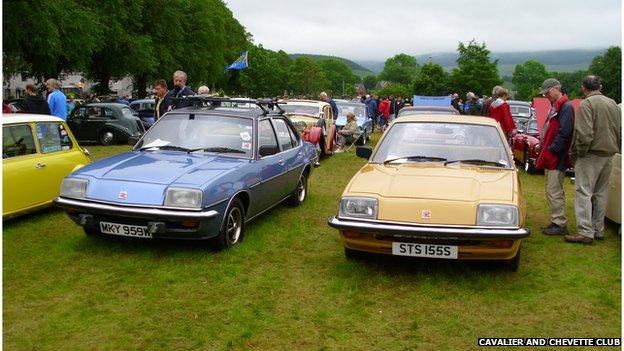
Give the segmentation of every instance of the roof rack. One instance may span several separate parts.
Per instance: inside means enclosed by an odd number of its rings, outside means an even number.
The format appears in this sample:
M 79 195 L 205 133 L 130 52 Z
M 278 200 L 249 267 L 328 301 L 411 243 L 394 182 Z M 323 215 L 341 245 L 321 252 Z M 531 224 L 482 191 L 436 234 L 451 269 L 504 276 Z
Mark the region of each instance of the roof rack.
M 277 108 L 282 115 L 285 111 L 278 105 L 282 104 L 286 104 L 286 102 L 280 102 L 276 99 L 259 99 L 237 98 L 222 97 L 207 95 L 187 95 L 189 96 L 177 97 L 173 97 L 172 101 L 177 104 L 183 101 L 190 101 L 189 107 L 211 107 L 215 108 L 220 106 L 222 102 L 245 103 L 254 104 L 260 108 L 263 112 L 263 116 L 269 114 L 273 108 Z

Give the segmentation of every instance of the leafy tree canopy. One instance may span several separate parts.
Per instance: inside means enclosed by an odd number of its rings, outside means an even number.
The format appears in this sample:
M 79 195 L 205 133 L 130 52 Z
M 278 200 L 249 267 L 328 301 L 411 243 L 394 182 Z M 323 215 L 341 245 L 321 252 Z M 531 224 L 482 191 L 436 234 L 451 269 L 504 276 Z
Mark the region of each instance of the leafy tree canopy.
M 386 60 L 383 71 L 379 75 L 379 79 L 394 83 L 406 84 L 411 84 L 415 77 L 418 69 L 417 61 L 415 57 L 402 53 L 394 56 Z
M 539 93 L 543 82 L 548 76 L 545 66 L 541 63 L 533 60 L 530 60 L 515 66 L 512 78 L 512 82 L 515 86 L 517 92 L 516 99 L 523 100 L 530 100 Z
M 420 68 L 412 85 L 412 90 L 416 95 L 437 96 L 447 95 L 450 93 L 448 88 L 449 74 L 445 72 L 442 66 L 432 63 L 427 63 Z
M 618 103 L 622 102 L 621 81 L 621 47 L 611 47 L 602 55 L 594 58 L 589 68 L 589 72 L 599 76 L 602 82 L 602 93 L 607 96 L 613 99 Z
M 479 44 L 474 41 L 476 40 L 472 40 L 466 45 L 460 41 L 458 47 L 458 57 L 456 61 L 458 65 L 451 73 L 450 84 L 454 91 L 464 93 L 471 91 L 479 96 L 491 92 L 493 87 L 502 84 L 502 80 L 499 76 L 497 68 L 498 60 L 491 61 L 489 56 L 490 52 L 486 47 L 485 43 Z

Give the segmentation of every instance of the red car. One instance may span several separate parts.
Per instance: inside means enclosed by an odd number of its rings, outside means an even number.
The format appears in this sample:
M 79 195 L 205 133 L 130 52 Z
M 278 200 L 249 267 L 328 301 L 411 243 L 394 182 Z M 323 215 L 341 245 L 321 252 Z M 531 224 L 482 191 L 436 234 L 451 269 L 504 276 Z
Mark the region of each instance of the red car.
M 539 153 L 539 132 L 537 118 L 531 118 L 524 123 L 517 126 L 517 131 L 512 140 L 512 148 L 514 159 L 525 167 L 523 167 L 527 173 L 532 174 L 536 172 L 535 164 Z

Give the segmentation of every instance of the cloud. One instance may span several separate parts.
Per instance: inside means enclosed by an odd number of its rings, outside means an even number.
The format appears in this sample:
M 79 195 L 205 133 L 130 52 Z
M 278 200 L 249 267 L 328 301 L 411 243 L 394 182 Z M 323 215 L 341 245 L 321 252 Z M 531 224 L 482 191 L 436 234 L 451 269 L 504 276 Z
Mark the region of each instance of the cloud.
M 576 48 L 598 48 L 621 44 L 621 4 L 620 0 L 514 1 L 501 2 L 477 0 L 462 2 L 448 0 L 438 1 L 423 1 L 395 0 L 388 2 L 367 0 L 355 1 L 289 1 L 269 0 L 259 1 L 229 0 L 228 6 L 237 18 L 253 36 L 254 42 L 272 50 L 284 50 L 289 53 L 308 53 L 334 55 L 355 59 L 384 59 L 400 52 L 416 55 L 426 53 L 455 51 L 459 42 L 466 42 L 474 38 L 479 42 L 485 42 L 490 51 L 531 51 Z

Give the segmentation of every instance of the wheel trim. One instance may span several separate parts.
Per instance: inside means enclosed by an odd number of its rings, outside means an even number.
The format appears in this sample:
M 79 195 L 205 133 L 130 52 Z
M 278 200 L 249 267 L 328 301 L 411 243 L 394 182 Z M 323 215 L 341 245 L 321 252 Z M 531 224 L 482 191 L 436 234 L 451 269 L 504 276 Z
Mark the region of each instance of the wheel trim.
M 297 197 L 299 201 L 299 202 L 303 202 L 305 199 L 307 191 L 306 190 L 305 182 L 303 177 L 301 177 L 298 184 L 297 189 Z
M 112 132 L 108 131 L 107 131 L 103 133 L 103 141 L 107 143 L 108 143 L 112 142 L 114 138 L 114 134 Z
M 237 207 L 235 207 L 229 212 L 226 225 L 226 236 L 228 243 L 232 245 L 237 243 L 239 241 L 242 230 L 242 215 L 241 210 Z
M 527 173 L 529 171 L 530 167 L 529 161 L 527 160 L 526 160 L 524 165 L 524 169 Z

